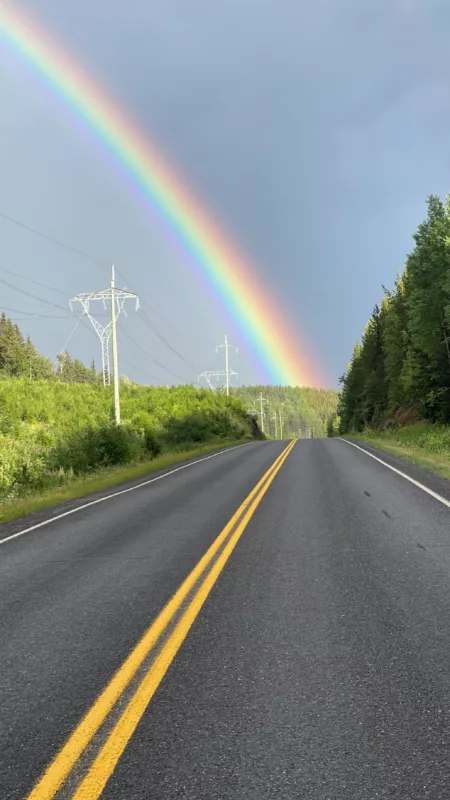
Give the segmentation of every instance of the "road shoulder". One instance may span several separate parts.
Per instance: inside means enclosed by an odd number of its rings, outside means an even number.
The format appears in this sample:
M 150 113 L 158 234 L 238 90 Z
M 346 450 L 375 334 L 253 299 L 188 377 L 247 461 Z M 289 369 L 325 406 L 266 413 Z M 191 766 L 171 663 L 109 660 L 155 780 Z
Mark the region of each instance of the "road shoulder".
M 362 450 L 376 457 L 390 466 L 406 475 L 413 480 L 423 485 L 428 489 L 440 495 L 450 502 L 450 481 L 416 464 L 412 463 L 385 450 L 371 445 L 366 442 L 355 437 L 339 437 L 340 441 L 344 442 L 349 446 L 356 445 Z
M 0 542 L 22 530 L 41 524 L 84 507 L 89 504 L 131 489 L 136 489 L 147 481 L 157 479 L 176 470 L 182 469 L 191 464 L 232 451 L 239 447 L 253 447 L 258 442 L 245 442 L 209 450 L 199 450 L 197 454 L 186 458 L 174 459 L 163 466 L 152 469 L 133 478 L 116 483 L 112 483 L 96 491 L 84 493 L 77 497 L 43 507 L 27 514 L 23 514 L 0 524 Z

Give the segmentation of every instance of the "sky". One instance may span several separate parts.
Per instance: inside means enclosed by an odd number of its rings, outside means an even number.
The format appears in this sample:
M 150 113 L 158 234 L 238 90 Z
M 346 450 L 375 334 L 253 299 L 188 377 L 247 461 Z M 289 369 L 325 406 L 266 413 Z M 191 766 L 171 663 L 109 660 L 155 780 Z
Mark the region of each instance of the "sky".
M 383 285 L 391 287 L 413 245 L 412 234 L 426 213 L 426 195 L 448 193 L 450 169 L 450 68 L 447 55 L 450 30 L 450 5 L 447 0 L 232 0 L 222 3 L 201 0 L 20 0 L 19 6 L 31 13 L 78 63 L 115 98 L 119 107 L 162 149 L 211 214 L 251 260 L 262 284 L 297 328 L 299 353 L 310 352 L 324 387 L 336 388 L 375 303 L 381 300 Z M 142 383 L 194 382 L 202 370 L 223 368 L 223 351 L 214 352 L 226 332 L 240 350 L 230 358 L 242 385 L 266 380 L 264 369 L 221 302 L 195 274 L 185 255 L 72 116 L 0 41 L 0 212 L 95 257 L 95 261 L 57 246 L 0 217 L 0 266 L 55 288 L 55 293 L 1 272 L 0 277 L 62 308 L 54 308 L 0 283 L 0 303 L 43 352 L 54 359 L 67 343 L 72 355 L 100 366 L 100 345 L 93 332 L 62 310 L 76 294 L 108 287 L 110 263 L 116 263 L 122 284 L 140 293 L 147 317 L 163 338 L 156 336 L 130 305 L 119 334 L 121 372 Z

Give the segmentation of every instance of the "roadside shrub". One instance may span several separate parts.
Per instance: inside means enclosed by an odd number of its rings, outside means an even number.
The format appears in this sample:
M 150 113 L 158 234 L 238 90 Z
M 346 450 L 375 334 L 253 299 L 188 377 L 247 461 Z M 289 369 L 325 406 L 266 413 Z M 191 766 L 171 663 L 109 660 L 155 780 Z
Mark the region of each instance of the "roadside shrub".
M 192 414 L 183 419 L 170 419 L 167 424 L 166 429 L 166 439 L 169 444 L 178 444 L 187 442 L 194 443 L 202 443 L 206 441 L 209 435 L 214 435 L 214 431 L 208 430 L 208 426 L 206 420 L 198 414 Z
M 337 414 L 334 414 L 328 418 L 326 430 L 328 439 L 339 435 L 340 424 L 340 420 Z
M 15 497 L 22 491 L 27 491 L 33 489 L 39 489 L 45 485 L 46 478 L 45 473 L 47 461 L 47 449 L 38 443 L 32 436 L 13 437 L 7 437 L 0 434 L 0 497 L 11 498 Z
M 118 426 L 106 423 L 97 427 L 89 426 L 82 430 L 77 432 L 67 440 L 59 444 L 54 448 L 52 462 L 53 469 L 57 470 L 61 468 L 65 470 L 72 469 L 74 474 L 78 475 L 89 472 L 95 469 L 127 463 L 142 456 L 143 446 L 143 441 L 125 426 Z
M 162 450 L 161 432 L 156 431 L 152 423 L 152 418 L 150 414 L 146 412 L 141 412 L 134 415 L 131 422 L 132 429 L 138 433 L 143 439 L 147 453 L 149 453 L 153 459 L 161 454 Z
M 146 450 L 150 454 L 152 458 L 156 458 L 161 454 L 162 450 L 162 444 L 160 439 L 154 430 L 147 428 L 144 432 L 144 438 Z
M 208 442 L 236 439 L 251 435 L 257 438 L 261 436 L 255 420 L 251 420 L 240 399 L 188 386 L 160 387 L 131 385 L 121 387 L 123 425 L 117 427 L 112 420 L 113 409 L 111 388 L 95 384 L 70 384 L 54 380 L 33 380 L 8 377 L 0 381 L 0 503 L 28 493 L 64 484 L 73 479 L 104 468 L 156 458 L 163 450 L 178 449 Z

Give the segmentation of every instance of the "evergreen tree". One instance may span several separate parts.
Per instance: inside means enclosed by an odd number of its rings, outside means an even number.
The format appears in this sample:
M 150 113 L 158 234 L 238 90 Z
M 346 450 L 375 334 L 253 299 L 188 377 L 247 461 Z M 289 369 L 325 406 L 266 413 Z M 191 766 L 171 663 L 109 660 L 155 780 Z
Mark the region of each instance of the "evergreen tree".
M 57 359 L 58 364 L 57 367 L 57 375 L 58 379 L 69 383 L 73 383 L 73 373 L 74 369 L 73 360 L 68 351 L 63 352 L 58 354 Z
M 354 352 L 351 364 L 342 379 L 342 390 L 340 400 L 341 431 L 360 430 L 365 425 L 380 425 L 386 417 L 402 409 L 413 409 L 422 416 L 433 421 L 450 422 L 450 198 L 444 204 L 437 196 L 429 196 L 427 217 L 414 236 L 415 248 L 407 258 L 403 274 L 398 277 L 393 292 L 386 291 L 381 308 L 376 307 L 364 333 L 361 345 Z
M 394 413 L 405 403 L 406 387 L 402 379 L 404 369 L 410 344 L 408 335 L 407 316 L 403 278 L 399 276 L 396 283 L 394 291 L 390 292 L 385 291 L 385 296 L 382 307 L 384 318 L 382 337 L 383 343 L 383 353 L 386 384 L 388 410 Z
M 341 377 L 340 381 L 342 388 L 338 409 L 338 413 L 341 421 L 340 426 L 341 433 L 350 430 L 360 431 L 364 423 L 362 412 L 361 402 L 364 385 L 364 377 L 362 369 L 361 354 L 361 345 L 357 343 L 354 349 L 352 359 L 346 373 Z
M 20 329 L 9 320 L 3 312 L 0 319 L 0 371 L 7 376 L 14 377 L 18 377 L 24 374 L 29 368 L 26 343 Z
M 420 405 L 423 415 L 444 420 L 450 419 L 450 350 L 448 346 L 449 327 L 446 311 L 450 304 L 450 295 L 448 291 L 448 278 L 450 267 L 450 220 L 447 206 L 437 197 L 431 196 L 428 201 L 428 213 L 426 221 L 420 225 L 414 237 L 416 245 L 415 250 L 408 258 L 405 273 L 405 291 L 408 316 L 408 331 L 410 338 L 410 351 L 404 376 L 405 385 L 412 399 Z

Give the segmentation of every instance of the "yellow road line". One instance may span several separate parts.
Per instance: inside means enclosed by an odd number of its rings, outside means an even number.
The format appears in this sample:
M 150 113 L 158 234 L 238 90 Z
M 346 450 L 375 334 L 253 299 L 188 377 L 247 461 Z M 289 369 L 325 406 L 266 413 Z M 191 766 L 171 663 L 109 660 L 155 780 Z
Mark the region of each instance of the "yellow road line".
M 291 442 L 274 462 L 247 497 L 205 554 L 187 577 L 130 654 L 74 731 L 28 796 L 27 800 L 51 800 L 57 792 L 127 686 L 130 682 L 187 596 L 201 576 L 255 496 L 296 442 Z
M 73 800 L 97 800 L 102 792 L 149 703 L 166 673 L 218 578 L 257 507 L 292 449 L 294 443 L 284 451 L 281 459 L 265 484 L 255 498 L 208 574 L 147 673 L 119 719 L 81 784 L 73 796 Z

